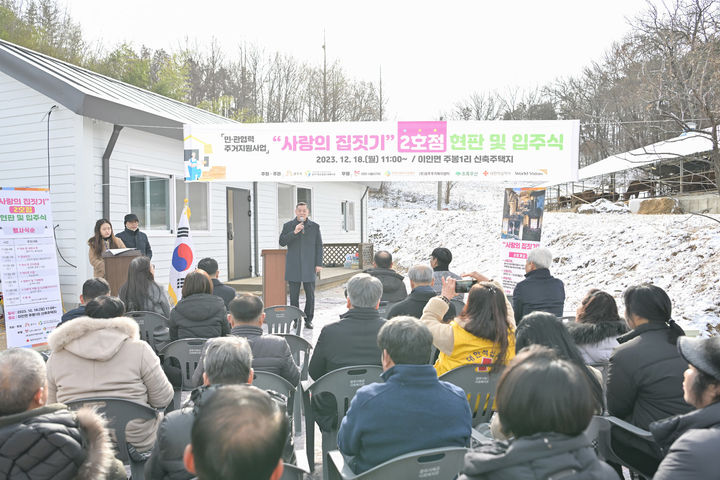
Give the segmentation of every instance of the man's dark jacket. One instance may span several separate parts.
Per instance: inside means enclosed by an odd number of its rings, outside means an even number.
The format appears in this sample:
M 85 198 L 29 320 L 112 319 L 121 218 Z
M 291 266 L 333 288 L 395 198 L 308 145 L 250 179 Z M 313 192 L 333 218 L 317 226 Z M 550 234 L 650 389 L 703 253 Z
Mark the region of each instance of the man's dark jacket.
M 171 311 L 168 323 L 171 340 L 187 338 L 212 338 L 226 335 L 230 333 L 230 328 L 227 318 L 227 311 L 222 299 L 214 295 L 205 293 L 198 293 L 181 299 Z
M 217 296 L 223 299 L 226 309 L 231 301 L 235 298 L 237 292 L 233 288 L 223 284 L 217 278 L 212 278 L 213 288 L 213 295 Z
M 152 250 L 147 235 L 138 229 L 133 231 L 126 228 L 115 236 L 121 239 L 127 248 L 136 248 L 145 256 L 152 259 Z
M 388 268 L 372 268 L 364 270 L 364 273 L 367 273 L 381 281 L 383 288 L 383 294 L 380 301 L 395 302 L 399 302 L 407 297 L 407 290 L 403 281 L 404 277 L 393 270 Z
M 297 386 L 299 379 L 299 370 L 293 358 L 287 341 L 281 336 L 263 333 L 262 327 L 251 325 L 235 325 L 229 334 L 246 338 L 251 348 L 253 357 L 252 366 L 254 370 L 276 374 L 284 378 L 293 385 Z M 197 386 L 202 383 L 202 374 L 204 370 L 204 358 L 205 348 L 204 346 L 201 358 L 193 375 L 193 384 Z
M 381 352 L 377 344 L 377 334 L 385 321 L 379 316 L 377 308 L 352 308 L 345 313 L 341 315 L 339 321 L 326 325 L 320 333 L 309 364 L 309 374 L 313 379 L 317 379 L 329 372 L 344 367 L 358 365 L 381 365 Z
M 62 315 L 60 324 L 79 317 L 86 316 L 85 305 L 81 305 L 76 308 L 69 311 Z
M 338 447 L 343 454 L 354 457 L 349 464 L 355 473 L 363 472 L 383 462 L 412 451 L 453 446 L 464 447 L 468 444 L 472 427 L 472 416 L 465 393 L 461 388 L 447 382 L 438 380 L 437 373 L 432 365 L 403 365 L 392 366 L 381 375 L 384 382 L 373 383 L 360 388 L 351 402 L 349 410 L 342 421 L 338 436 Z
M 666 455 L 654 477 L 654 480 L 689 480 L 717 478 L 720 468 L 720 457 L 718 453 L 718 446 L 720 442 L 720 403 L 714 403 L 706 407 L 686 414 L 658 421 L 650 425 L 650 430 L 663 451 Z
M 535 311 L 540 311 L 552 313 L 559 317 L 563 316 L 563 310 L 565 298 L 564 284 L 561 280 L 551 276 L 548 268 L 541 268 L 530 272 L 525 275 L 526 278 L 516 285 L 513 294 L 513 306 L 516 324 L 519 324 L 522 318 L 526 315 Z
M 607 384 L 607 405 L 609 413 L 641 428 L 647 430 L 651 422 L 687 412 L 692 408 L 683 399 L 683 374 L 687 367 L 687 363 L 680 355 L 676 346 L 668 341 L 668 328 L 664 323 L 650 322 L 639 326 L 626 334 L 618 338 L 620 345 L 616 347 L 610 359 Z
M 438 295 L 431 286 L 418 286 L 413 289 L 406 299 L 392 306 L 388 313 L 387 318 L 390 319 L 399 316 L 411 316 L 419 319 L 422 315 L 423 310 L 428 301 Z M 443 318 L 444 322 L 449 322 L 456 317 L 457 313 L 454 305 L 451 303 L 446 313 Z
M 294 229 L 300 222 L 295 218 L 284 224 L 279 239 L 280 246 L 287 246 L 285 280 L 292 282 L 316 282 L 316 266 L 323 266 L 323 245 L 319 225 L 309 219 L 305 221 L 304 230 L 299 233 L 295 234 Z
M 77 412 L 70 412 L 64 404 L 51 404 L 39 408 L 11 415 L 0 416 L 0 478 L 4 479 L 63 480 L 67 479 L 92 480 L 99 478 L 117 479 L 126 477 L 122 465 L 115 461 L 111 442 L 103 421 L 97 414 L 88 409 L 81 409 Z

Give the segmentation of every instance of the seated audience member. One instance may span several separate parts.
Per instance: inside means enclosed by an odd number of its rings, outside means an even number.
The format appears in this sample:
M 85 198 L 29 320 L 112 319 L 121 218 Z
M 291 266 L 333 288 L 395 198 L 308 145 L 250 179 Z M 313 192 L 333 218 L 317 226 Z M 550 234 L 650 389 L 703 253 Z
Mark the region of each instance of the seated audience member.
M 620 344 L 614 351 L 609 361 L 607 387 L 607 406 L 609 413 L 646 430 L 653 421 L 688 412 L 692 409 L 683 399 L 682 383 L 683 373 L 687 365 L 678 352 L 676 345 L 678 337 L 684 335 L 682 328 L 671 319 L 671 300 L 660 287 L 645 284 L 628 288 L 624 293 L 625 317 L 631 331 L 618 339 Z M 647 476 L 652 477 L 662 457 L 656 444 L 640 440 L 635 436 L 617 428 L 612 429 L 612 443 L 614 451 L 626 462 Z
M 82 288 L 82 293 L 79 298 L 80 302 L 80 306 L 65 313 L 61 318 L 61 324 L 78 317 L 86 316 L 85 307 L 86 304 L 95 298 L 102 295 L 108 295 L 110 292 L 110 287 L 107 281 L 103 278 L 92 278 L 85 281 Z
M 224 305 L 228 308 L 229 303 L 236 297 L 236 290 L 224 284 L 219 281 L 219 267 L 216 260 L 210 257 L 201 259 L 198 263 L 197 268 L 206 272 L 210 276 L 213 287 L 212 294 L 223 299 Z
M 593 289 L 586 295 L 577 311 L 575 322 L 570 322 L 565 325 L 581 353 L 586 363 L 607 363 L 612 353 L 613 349 L 619 345 L 617 338 L 628 331 L 627 324 L 620 318 L 615 300 L 610 294 L 599 290 Z
M 516 324 L 526 315 L 535 311 L 542 311 L 555 314 L 558 318 L 563 316 L 565 296 L 564 284 L 561 280 L 551 276 L 549 268 L 552 263 L 552 253 L 547 248 L 537 248 L 530 251 L 525 266 L 526 278 L 517 284 L 513 292 L 513 305 Z
M 465 393 L 461 388 L 446 382 L 439 381 L 432 365 L 427 364 L 432 344 L 432 333 L 416 319 L 411 317 L 398 317 L 383 324 L 376 341 L 382 350 L 383 383 L 373 383 L 360 388 L 351 402 L 347 415 L 343 418 L 338 435 L 338 448 L 346 456 L 351 456 L 349 463 L 355 473 L 363 472 L 383 462 L 412 451 L 452 446 L 465 447 L 469 442 L 472 425 L 472 417 Z
M 159 359 L 148 343 L 139 339 L 139 326 L 134 320 L 123 316 L 125 307 L 119 297 L 101 296 L 86 304 L 87 317 L 81 317 L 60 326 L 49 335 L 48 340 L 52 353 L 47 363 L 48 389 L 48 402 L 66 402 L 92 397 L 115 397 L 131 400 L 155 408 L 165 408 L 173 399 L 173 388 L 161 368 Z M 127 427 L 126 433 L 132 455 L 149 451 L 155 441 L 155 432 L 163 415 L 159 415 L 155 420 L 132 420 Z
M 154 266 L 148 257 L 141 256 L 133 259 L 128 268 L 128 273 L 127 282 L 120 287 L 119 296 L 126 306 L 126 311 L 130 312 L 137 311 L 145 311 L 157 313 L 167 318 L 170 316 L 170 309 L 169 300 L 166 291 L 154 281 Z
M 688 480 L 718 478 L 720 470 L 720 459 L 717 454 L 720 443 L 720 336 L 706 339 L 695 339 L 680 337 L 677 344 L 680 355 L 690 364 L 684 374 L 683 388 L 685 401 L 697 409 L 689 413 L 654 422 L 649 426 L 654 437 L 666 455 L 663 459 L 653 479 L 658 480 Z
M 570 337 L 564 325 L 555 315 L 544 312 L 534 312 L 524 317 L 516 332 L 516 342 L 515 347 L 517 352 L 528 346 L 535 345 L 544 346 L 553 349 L 559 358 L 575 363 L 586 377 L 590 385 L 594 404 L 594 413 L 602 415 L 604 407 L 604 397 L 602 385 L 602 374 L 597 369 L 585 365 L 582 356 Z M 502 432 L 500 428 L 499 415 L 494 415 L 491 422 L 491 429 L 494 438 L 505 439 L 509 436 L 506 432 Z
M 474 285 L 468 294 L 468 301 L 462 312 L 448 324 L 441 322 L 450 305 L 450 298 L 455 291 L 455 278 L 443 279 L 442 294 L 429 300 L 420 319 L 430 330 L 433 336 L 433 343 L 440 353 L 435 365 L 438 376 L 462 365 L 469 364 L 505 365 L 515 355 L 515 334 L 512 322 L 508 317 L 507 300 L 499 284 L 488 282 L 481 282 Z
M 31 349 L 11 349 L 0 352 L 0 477 L 6 479 L 62 480 L 69 479 L 85 480 L 108 479 L 118 480 L 126 478 L 124 466 L 115 459 L 111 441 L 103 418 L 89 408 L 82 408 L 72 413 L 62 403 L 47 404 L 48 390 L 45 364 L 40 354 Z
M 197 475 L 198 480 L 237 479 L 277 480 L 283 475 L 283 461 L 281 457 L 289 429 L 288 418 L 267 393 L 252 386 L 229 385 L 220 387 L 198 407 L 192 427 L 191 444 L 186 447 L 184 461 L 187 470 Z
M 431 254 L 431 260 L 430 265 L 433 269 L 433 288 L 437 294 L 440 294 L 442 289 L 442 280 L 445 278 L 452 278 L 456 280 L 462 280 L 461 276 L 448 270 L 453 257 L 451 252 L 449 249 L 442 247 L 438 247 L 433 250 Z M 464 295 L 453 293 L 452 299 L 460 301 L 464 301 Z
M 392 256 L 388 251 L 378 251 L 374 256 L 374 268 L 367 269 L 362 273 L 367 273 L 377 278 L 381 281 L 383 288 L 383 293 L 381 301 L 393 302 L 398 302 L 407 297 L 407 291 L 404 282 L 404 277 L 392 269 L 393 265 Z
M 432 287 L 433 281 L 433 273 L 432 268 L 426 265 L 415 265 L 409 270 L 408 275 L 411 287 L 411 292 L 405 299 L 392 306 L 389 311 L 387 317 L 388 319 L 399 316 L 411 316 L 419 319 L 422 315 L 422 311 L 429 300 L 437 295 L 435 291 Z M 456 317 L 456 312 L 455 307 L 452 303 L 443 317 L 443 321 L 448 322 Z
M 598 459 L 591 441 L 584 433 L 593 416 L 594 398 L 585 375 L 575 363 L 558 358 L 554 351 L 545 347 L 535 345 L 520 351 L 504 371 L 498 383 L 496 401 L 503 429 L 512 438 L 509 442 L 489 440 L 466 454 L 464 466 L 460 480 L 540 479 L 563 478 L 603 480 L 618 480 L 618 476 L 611 467 Z
M 230 304 L 228 319 L 232 326 L 231 335 L 247 338 L 252 350 L 253 358 L 253 368 L 258 371 L 274 373 L 284 378 L 293 385 L 297 386 L 300 376 L 299 369 L 294 360 L 287 341 L 281 336 L 268 334 L 264 334 L 262 327 L 265 316 L 263 302 L 258 296 L 248 293 L 237 296 Z M 194 385 L 199 385 L 204 371 L 204 360 L 203 355 L 193 376 Z
M 207 273 L 201 270 L 195 270 L 187 275 L 184 281 L 182 289 L 182 297 L 175 307 L 171 310 L 169 320 L 170 339 L 174 340 L 186 338 L 211 338 L 230 334 L 230 326 L 227 319 L 227 311 L 222 299 L 212 294 L 213 289 L 211 280 Z
M 382 283 L 376 278 L 364 273 L 353 275 L 347 285 L 347 306 L 349 310 L 340 316 L 340 320 L 325 326 L 318 337 L 309 365 L 309 375 L 316 380 L 327 373 L 339 368 L 357 365 L 381 365 L 381 352 L 377 345 L 377 335 L 384 322 L 378 312 L 378 308 L 382 294 Z
M 195 412 L 194 406 L 190 405 L 168 414 L 160 425 L 157 436 L 157 440 L 150 459 L 145 467 L 146 478 L 157 480 L 188 480 L 194 476 L 186 471 L 183 464 L 183 453 L 186 446 L 190 441 L 190 435 Z M 243 385 L 252 383 L 253 373 L 251 366 L 254 360 L 247 339 L 229 336 L 211 339 L 206 342 L 205 355 L 206 368 L 202 375 L 203 386 L 218 385 Z M 291 463 L 294 459 L 294 452 L 290 436 L 282 456 Z M 191 400 L 199 403 L 207 391 L 202 388 L 192 392 Z M 270 394 L 282 409 L 286 409 L 286 398 L 274 392 Z

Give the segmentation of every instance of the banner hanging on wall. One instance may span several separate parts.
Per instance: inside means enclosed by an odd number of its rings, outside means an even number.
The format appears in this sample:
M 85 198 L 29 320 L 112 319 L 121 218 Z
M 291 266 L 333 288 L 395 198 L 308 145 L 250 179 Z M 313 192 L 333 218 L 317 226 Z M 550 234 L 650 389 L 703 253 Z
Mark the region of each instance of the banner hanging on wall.
M 505 188 L 502 226 L 501 230 L 502 282 L 506 295 L 512 295 L 516 284 L 524 279 L 527 256 L 532 249 L 540 247 L 546 189 L 534 188 Z
M 291 180 L 316 181 L 441 181 L 475 181 L 493 183 L 509 182 L 527 185 L 576 180 L 577 176 L 579 140 L 579 120 L 561 121 L 430 121 L 237 124 L 203 125 L 185 124 L 184 129 L 184 158 L 186 181 L 274 181 Z
M 55 243 L 53 233 L 49 190 L 45 189 L 26 189 L 0 188 L 0 274 L 2 289 L 5 328 L 0 324 L 0 348 L 33 347 L 46 344 L 48 335 L 61 320 L 62 308 Z M 6 334 L 6 344 L 2 341 Z

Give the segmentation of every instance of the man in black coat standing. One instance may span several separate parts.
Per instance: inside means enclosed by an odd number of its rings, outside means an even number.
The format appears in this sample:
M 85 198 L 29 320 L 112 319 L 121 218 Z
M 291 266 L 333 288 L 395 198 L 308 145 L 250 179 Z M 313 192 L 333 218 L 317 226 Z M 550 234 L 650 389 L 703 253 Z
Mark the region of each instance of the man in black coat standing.
M 308 219 L 309 211 L 307 204 L 300 201 L 296 206 L 294 219 L 284 224 L 279 240 L 280 246 L 287 246 L 285 280 L 289 282 L 290 298 L 290 305 L 294 306 L 299 308 L 299 295 L 301 282 L 304 290 L 306 299 L 304 312 L 306 316 L 305 324 L 306 328 L 312 328 L 312 320 L 314 316 L 314 294 L 316 278 L 322 269 L 323 255 L 323 247 L 319 224 Z
M 124 216 L 124 221 L 125 229 L 116 235 L 116 237 L 121 239 L 127 248 L 135 248 L 139 250 L 144 257 L 152 258 L 152 250 L 147 235 L 139 230 L 139 220 L 136 214 L 131 213 Z
M 554 277 L 550 274 L 549 268 L 552 263 L 552 253 L 547 248 L 536 248 L 530 252 L 526 261 L 526 278 L 517 284 L 513 292 L 513 307 L 516 325 L 519 325 L 522 318 L 526 315 L 535 311 L 541 311 L 551 313 L 559 317 L 563 316 L 565 296 L 564 284 L 561 280 Z

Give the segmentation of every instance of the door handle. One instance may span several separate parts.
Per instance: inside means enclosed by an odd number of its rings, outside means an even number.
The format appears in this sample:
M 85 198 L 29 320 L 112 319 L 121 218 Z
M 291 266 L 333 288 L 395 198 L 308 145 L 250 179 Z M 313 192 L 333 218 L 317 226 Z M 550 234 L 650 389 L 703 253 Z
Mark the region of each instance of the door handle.
M 231 222 L 228 222 L 227 227 L 227 240 L 233 240 L 233 226 Z

